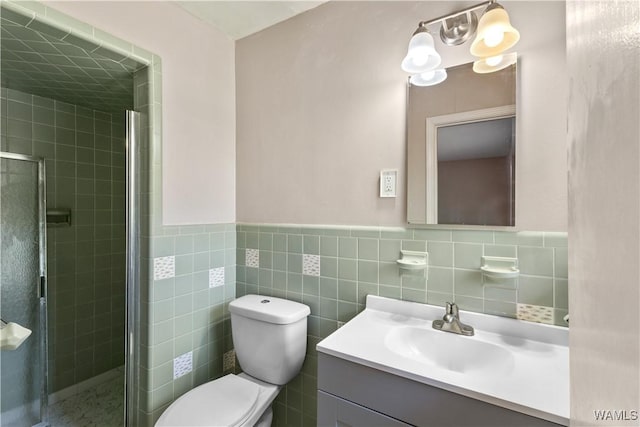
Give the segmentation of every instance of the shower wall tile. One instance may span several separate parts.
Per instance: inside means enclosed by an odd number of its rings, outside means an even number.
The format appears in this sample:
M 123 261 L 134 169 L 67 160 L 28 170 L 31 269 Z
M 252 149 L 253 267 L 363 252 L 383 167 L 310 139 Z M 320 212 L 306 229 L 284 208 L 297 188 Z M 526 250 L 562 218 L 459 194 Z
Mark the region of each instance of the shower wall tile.
M 54 392 L 124 364 L 125 283 L 124 170 L 120 165 L 124 152 L 124 116 L 89 109 L 51 99 L 3 88 L 0 100 L 2 111 L 7 111 L 7 120 L 2 127 L 2 150 L 45 158 L 47 169 L 47 208 L 71 209 L 71 227 L 48 227 L 49 329 L 49 360 L 50 390 Z M 101 138 L 93 131 L 97 129 L 102 133 Z
M 237 296 L 253 293 L 284 298 L 305 303 L 310 306 L 307 355 L 300 375 L 285 387 L 275 401 L 273 426 L 291 425 L 292 415 L 298 420 L 314 420 L 316 411 L 316 373 L 317 357 L 314 345 L 363 309 L 367 295 L 371 294 L 443 306 L 448 301 L 455 301 L 462 309 L 502 316 L 567 326 L 561 317 L 568 313 L 566 267 L 566 233 L 514 232 L 407 228 L 402 230 L 381 228 L 329 227 L 320 229 L 312 227 L 282 227 L 274 225 L 237 224 L 237 254 L 248 254 L 261 260 L 259 266 L 241 257 L 237 258 L 236 285 Z M 479 270 L 482 255 L 512 256 L 519 257 L 523 272 L 518 279 L 506 281 L 484 279 Z M 428 271 L 402 274 L 396 262 L 402 249 L 424 251 L 428 249 L 430 265 Z M 270 263 L 262 263 L 262 259 L 270 259 Z
M 76 148 L 76 186 L 68 186 L 75 191 L 75 197 L 67 197 L 54 185 L 50 185 L 47 192 L 48 202 L 64 203 L 73 209 L 124 210 L 124 154 L 124 139 L 117 137 L 124 134 L 124 122 L 108 131 L 106 122 L 112 121 L 110 115 L 75 106 L 75 142 L 70 137 L 69 128 L 56 127 L 56 107 L 60 107 L 58 117 L 71 119 L 61 113 L 74 113 L 74 106 L 57 103 L 53 100 L 2 88 L 0 131 L 3 151 L 14 147 L 17 152 L 46 157 L 48 182 L 56 181 L 56 137 L 64 138 L 67 146 Z M 100 45 L 118 52 L 131 64 L 131 59 L 149 65 L 134 72 L 134 106 L 141 114 L 140 162 L 141 200 L 141 257 L 139 301 L 133 301 L 140 307 L 139 340 L 136 360 L 140 366 L 140 404 L 133 424 L 152 426 L 166 406 L 155 406 L 148 403 L 163 395 L 147 384 L 148 374 L 145 370 L 152 360 L 159 359 L 166 348 L 150 346 L 152 331 L 150 303 L 152 296 L 153 279 L 150 237 L 169 234 L 161 224 L 160 182 L 162 131 L 161 115 L 162 89 L 161 59 L 156 55 L 123 41 L 37 2 L 21 2 L 6 0 L 2 7 L 34 15 L 40 21 L 76 34 L 67 37 L 92 49 Z M 116 215 L 114 219 L 116 237 L 112 239 L 113 245 L 98 244 L 93 248 L 94 236 L 105 242 L 112 236 L 103 225 L 93 220 L 69 229 L 50 230 L 48 250 L 53 254 L 57 243 L 76 242 L 76 252 L 84 255 L 106 257 L 107 246 L 124 255 L 126 241 L 118 235 L 124 233 L 124 215 Z M 57 330 L 68 330 L 88 324 L 85 319 L 75 320 L 74 309 L 76 295 L 81 296 L 84 291 L 66 290 L 59 286 L 54 262 L 49 269 L 50 337 L 54 337 Z M 97 313 L 95 324 L 100 326 L 92 339 L 99 344 L 99 354 L 109 363 L 112 354 L 120 365 L 124 354 L 123 340 L 116 337 L 123 331 L 124 309 L 119 308 L 112 317 L 110 303 L 94 304 L 95 309 L 104 313 Z M 58 343 L 51 339 L 50 364 L 50 373 L 60 389 L 74 384 L 76 375 L 75 339 L 71 338 Z M 26 138 L 7 138 L 7 99 L 26 104 L 32 103 L 31 145 Z M 100 285 L 93 294 L 97 297 L 105 299 L 113 293 L 112 302 L 122 299 L 124 288 L 120 282 L 107 287 Z M 65 286 L 90 283 L 91 272 L 86 271 L 75 274 L 60 274 Z M 121 273 L 113 275 L 103 271 L 95 283 L 108 284 Z M 90 180 L 115 181 L 109 188 L 100 182 L 100 188 L 107 194 L 100 194 Z M 28 135 L 28 128 L 19 122 L 15 134 Z M 235 281 L 235 268 L 227 267 L 227 280 Z M 222 342 L 222 328 L 217 328 L 212 334 Z M 170 383 L 163 389 L 169 391 L 172 399 L 176 390 Z M 71 161 L 71 151 L 67 151 L 62 161 Z M 78 341 L 83 348 L 89 340 L 84 337 Z M 176 308 L 184 310 L 187 305 L 176 303 Z M 235 229 L 226 232 L 232 234 L 235 246 Z M 110 263 L 114 266 L 115 258 L 110 256 Z M 58 177 L 63 185 L 66 178 Z M 185 273 L 181 270 L 176 281 Z M 99 132 L 94 134 L 96 124 Z M 174 331 L 183 331 L 175 326 Z

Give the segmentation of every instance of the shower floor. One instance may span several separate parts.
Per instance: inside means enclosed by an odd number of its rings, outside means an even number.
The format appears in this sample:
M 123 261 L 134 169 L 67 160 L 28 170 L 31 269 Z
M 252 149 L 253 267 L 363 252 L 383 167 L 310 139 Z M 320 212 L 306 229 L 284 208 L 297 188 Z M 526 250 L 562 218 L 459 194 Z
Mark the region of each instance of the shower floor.
M 49 406 L 49 419 L 51 427 L 122 427 L 124 423 L 124 378 L 122 374 L 115 378 L 94 386 Z

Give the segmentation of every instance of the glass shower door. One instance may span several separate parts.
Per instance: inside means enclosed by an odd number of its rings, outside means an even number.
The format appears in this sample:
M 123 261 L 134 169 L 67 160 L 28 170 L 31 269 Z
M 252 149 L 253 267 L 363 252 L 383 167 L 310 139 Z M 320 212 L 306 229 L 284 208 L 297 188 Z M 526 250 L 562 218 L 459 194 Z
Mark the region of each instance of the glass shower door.
M 2 320 L 2 347 L 0 351 L 0 426 L 37 426 L 48 426 L 47 413 L 46 270 L 46 238 L 45 173 L 43 160 L 26 156 L 8 153 L 0 153 L 0 173 L 1 177 L 0 200 L 0 313 Z M 18 327 L 25 328 L 31 332 L 25 339 L 26 332 Z

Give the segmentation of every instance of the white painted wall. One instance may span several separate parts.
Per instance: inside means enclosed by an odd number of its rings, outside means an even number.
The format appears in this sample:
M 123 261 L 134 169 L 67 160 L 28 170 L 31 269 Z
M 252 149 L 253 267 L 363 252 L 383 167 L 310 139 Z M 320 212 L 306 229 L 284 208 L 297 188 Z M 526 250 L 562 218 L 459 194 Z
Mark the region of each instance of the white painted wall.
M 236 48 L 237 114 L 237 219 L 242 222 L 389 225 L 406 225 L 405 167 L 406 163 L 405 129 L 406 74 L 399 68 L 409 40 L 419 21 L 455 11 L 474 2 L 372 2 L 330 2 L 237 42 Z M 566 231 L 567 224 L 566 108 L 565 11 L 564 2 L 504 1 L 513 23 L 521 31 L 521 40 L 517 49 L 521 56 L 517 159 L 517 228 L 525 230 Z M 379 199 L 378 194 L 378 173 L 386 167 L 400 170 L 399 190 L 397 199 Z M 472 61 L 468 46 L 444 47 L 436 36 L 444 67 Z
M 567 51 L 570 82 L 569 113 L 569 276 L 572 284 L 569 289 L 570 325 L 571 423 L 576 426 L 601 425 L 640 425 L 640 420 L 595 421 L 594 410 L 626 411 L 627 418 L 640 408 L 640 253 L 640 3 L 633 1 L 588 0 L 567 2 Z
M 163 86 L 163 224 L 194 224 L 235 222 L 235 99 L 234 42 L 221 32 L 197 19 L 181 8 L 169 2 L 58 1 L 46 3 L 52 7 L 158 55 L 162 58 Z

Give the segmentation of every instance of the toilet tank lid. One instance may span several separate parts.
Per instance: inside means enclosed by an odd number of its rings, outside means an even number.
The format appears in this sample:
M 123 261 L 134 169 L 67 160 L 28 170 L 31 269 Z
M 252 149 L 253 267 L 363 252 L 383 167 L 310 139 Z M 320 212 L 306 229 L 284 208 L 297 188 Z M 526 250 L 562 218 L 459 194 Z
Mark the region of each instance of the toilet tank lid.
M 306 305 L 296 302 L 279 298 L 256 295 L 246 295 L 232 301 L 229 305 L 230 312 L 244 317 L 275 324 L 288 324 L 296 322 L 304 318 L 310 314 L 310 308 Z

